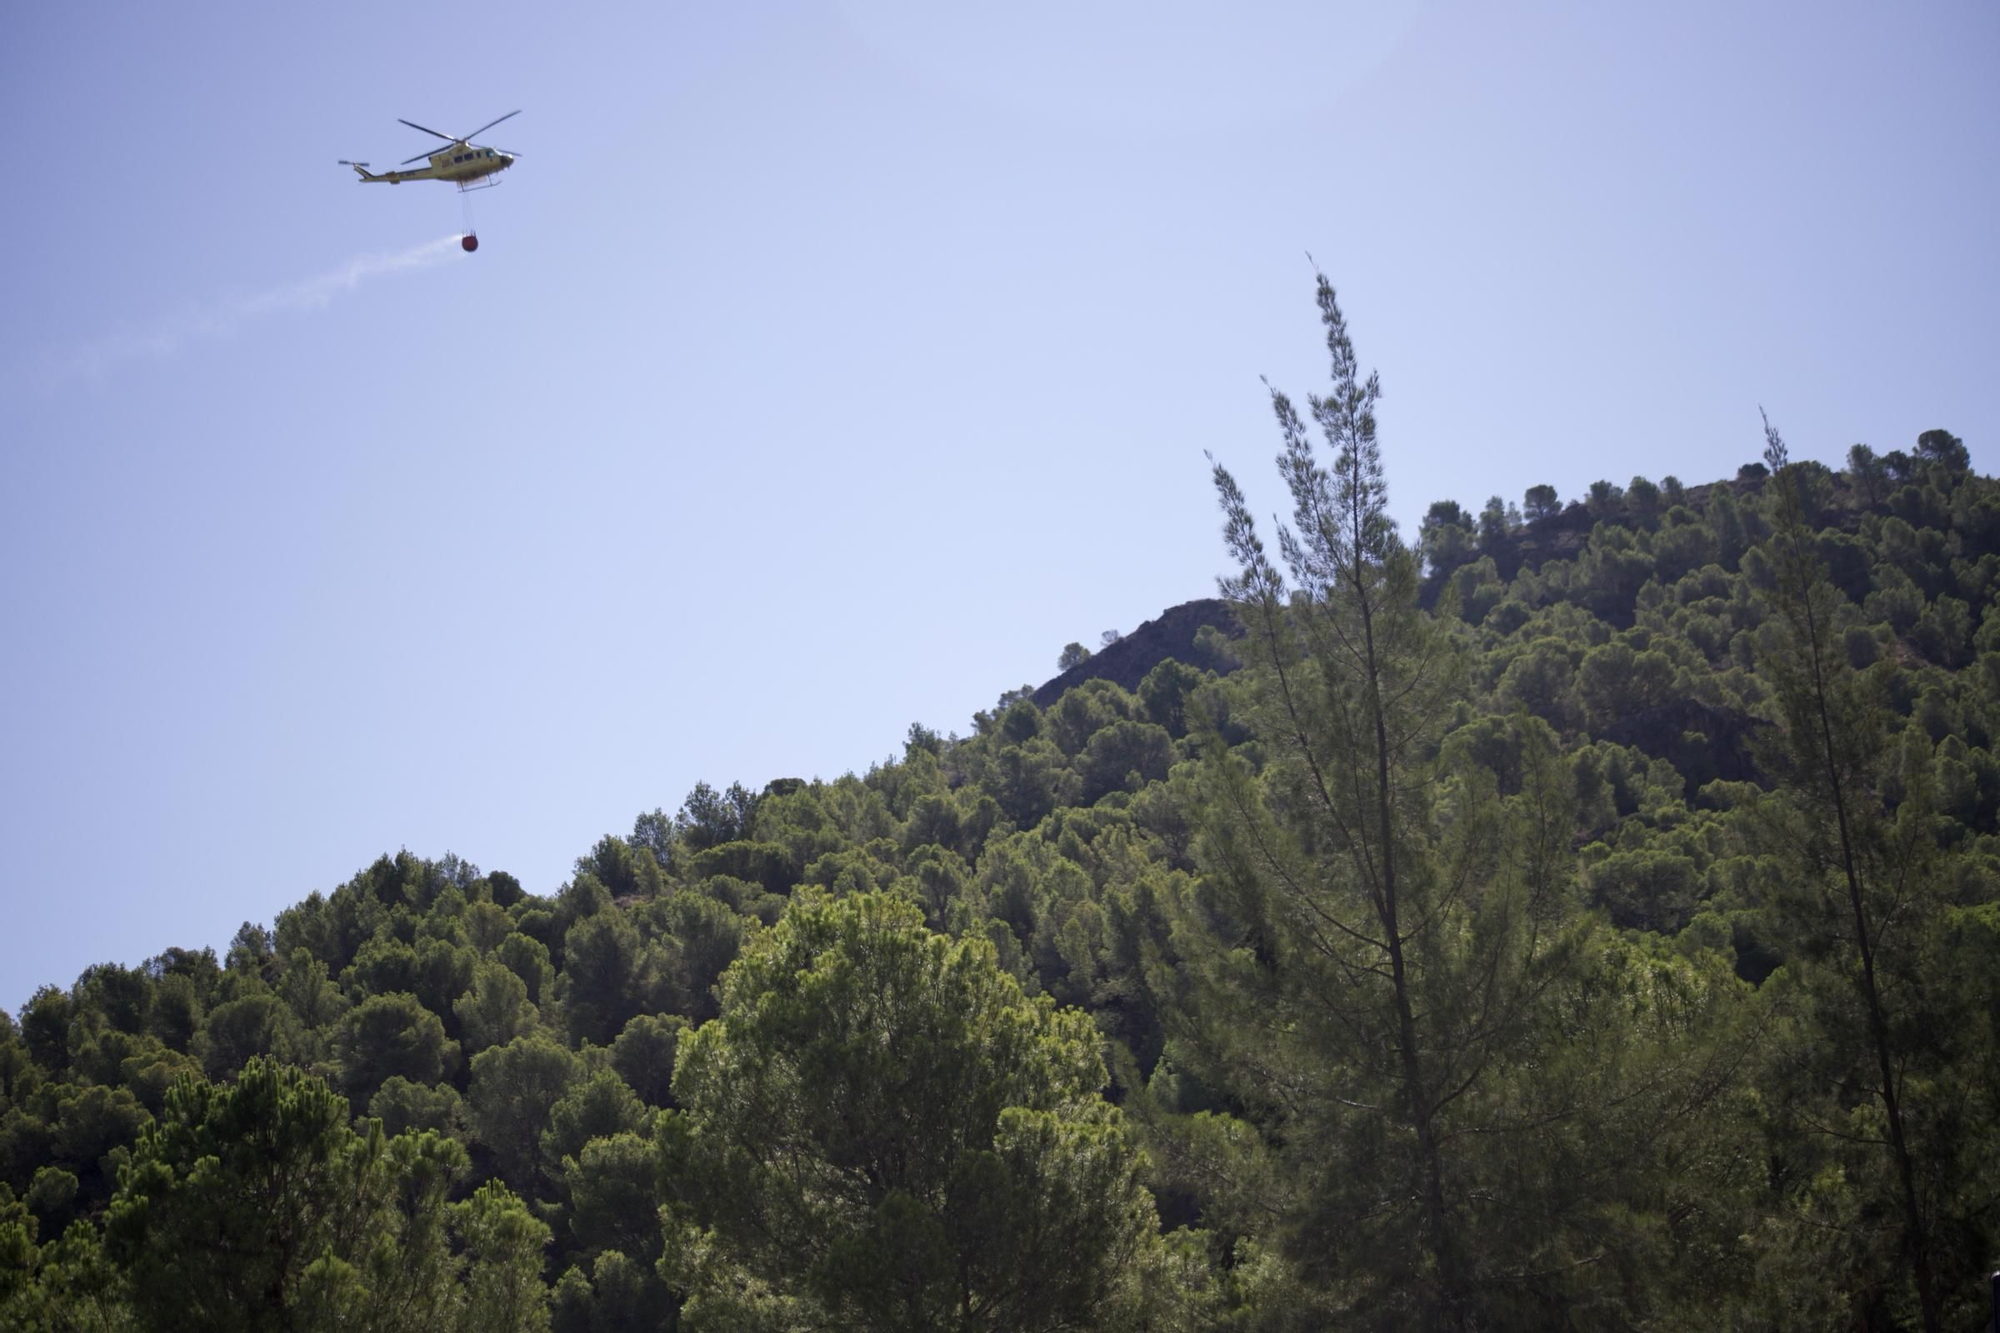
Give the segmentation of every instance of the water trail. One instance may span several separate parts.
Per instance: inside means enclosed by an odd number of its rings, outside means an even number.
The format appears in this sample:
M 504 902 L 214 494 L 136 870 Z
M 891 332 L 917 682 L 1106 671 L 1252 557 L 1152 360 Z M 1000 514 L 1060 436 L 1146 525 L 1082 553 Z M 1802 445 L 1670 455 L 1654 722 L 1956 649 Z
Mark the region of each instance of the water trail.
M 123 364 L 138 360 L 170 358 L 192 340 L 228 338 L 248 324 L 273 315 L 318 310 L 372 278 L 430 268 L 463 254 L 456 232 L 399 253 L 365 254 L 309 279 L 252 294 L 188 308 L 178 314 L 102 337 L 80 348 L 48 353 L 38 360 L 0 373 L 0 391 L 32 386 L 48 391 L 79 379 L 100 379 Z

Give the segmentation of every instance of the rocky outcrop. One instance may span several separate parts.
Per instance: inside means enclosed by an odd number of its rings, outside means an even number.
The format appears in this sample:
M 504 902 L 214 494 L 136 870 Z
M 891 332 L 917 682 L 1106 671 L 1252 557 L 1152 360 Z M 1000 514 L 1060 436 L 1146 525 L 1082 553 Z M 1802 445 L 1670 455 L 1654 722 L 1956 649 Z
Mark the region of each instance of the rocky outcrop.
M 1030 695 L 1037 707 L 1046 708 L 1054 704 L 1066 690 L 1091 679 L 1106 679 L 1135 692 L 1144 677 L 1163 661 L 1171 658 L 1189 666 L 1226 674 L 1238 664 L 1226 655 L 1210 652 L 1197 641 L 1203 628 L 1212 626 L 1229 639 L 1241 638 L 1244 632 L 1227 603 L 1219 599 L 1202 599 L 1176 605 L 1038 688 Z

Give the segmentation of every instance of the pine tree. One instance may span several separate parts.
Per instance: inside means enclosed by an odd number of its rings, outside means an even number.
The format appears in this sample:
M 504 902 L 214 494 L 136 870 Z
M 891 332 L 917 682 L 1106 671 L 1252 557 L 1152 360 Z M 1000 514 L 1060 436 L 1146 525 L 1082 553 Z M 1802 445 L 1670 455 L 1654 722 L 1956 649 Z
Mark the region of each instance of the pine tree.
M 1460 689 L 1460 655 L 1444 631 L 1416 607 L 1417 562 L 1389 520 L 1376 426 L 1379 378 L 1363 378 L 1332 285 L 1321 275 L 1317 297 L 1332 362 L 1332 393 L 1309 399 L 1311 414 L 1335 455 L 1331 472 L 1320 465 L 1306 424 L 1284 393 L 1270 392 L 1285 447 L 1278 464 L 1293 498 L 1295 527 L 1280 527 L 1279 546 L 1294 586 L 1269 561 L 1240 488 L 1221 464 L 1213 469 L 1239 574 L 1221 583 L 1250 632 L 1256 730 L 1269 749 L 1260 783 L 1240 757 L 1221 755 L 1211 766 L 1204 843 L 1217 894 L 1211 915 L 1238 933 L 1217 961 L 1265 1015 L 1264 1034 L 1285 1049 L 1260 1072 L 1255 1052 L 1217 1050 L 1224 1077 L 1283 1116 L 1302 1150 L 1319 1155 L 1325 1175 L 1293 1241 L 1307 1270 L 1325 1269 L 1326 1250 L 1357 1244 L 1372 1252 L 1356 1305 L 1387 1322 L 1456 1329 L 1476 1328 L 1483 1260 L 1472 1249 L 1471 1191 L 1452 1141 L 1464 1112 L 1493 1081 L 1496 1049 L 1517 1037 L 1575 941 L 1560 922 L 1555 852 L 1568 833 L 1551 783 L 1509 812 L 1528 826 L 1504 855 L 1495 841 L 1498 806 L 1468 790 L 1460 809 L 1439 809 L 1430 762 L 1445 705 Z
M 981 1333 L 1114 1327 L 1155 1300 L 1140 1276 L 1158 1250 L 1155 1216 L 1122 1115 L 1097 1095 L 1105 1073 L 1089 1017 L 1026 996 L 985 939 L 935 936 L 912 903 L 873 893 L 836 900 L 801 890 L 780 922 L 755 940 L 720 981 L 722 1014 L 681 1042 L 672 1086 L 681 1109 L 662 1115 L 657 1133 L 668 1195 L 666 1266 L 691 1295 L 682 1326 L 741 1329 L 770 1316 L 780 1327 Z
M 1188 968 L 1160 984 L 1179 987 L 1173 1062 L 1228 1096 L 1262 1127 L 1280 1162 L 1261 1207 L 1282 1217 L 1279 1234 L 1298 1271 L 1361 1327 L 1461 1331 L 1546 1325 L 1630 1328 L 1649 1299 L 1634 1267 L 1696 1213 L 1662 1164 L 1730 1082 L 1733 1058 L 1707 1034 L 1733 993 L 1712 962 L 1656 957 L 1604 935 L 1574 906 L 1573 786 L 1551 728 L 1523 714 L 1503 721 L 1514 755 L 1504 789 L 1495 771 L 1440 750 L 1448 722 L 1469 694 L 1452 615 L 1430 616 L 1417 606 L 1418 562 L 1391 522 L 1376 429 L 1377 377 L 1362 378 L 1335 291 L 1322 275 L 1317 295 L 1332 365 L 1332 391 L 1308 404 L 1334 460 L 1322 467 L 1305 420 L 1282 392 L 1271 390 L 1294 521 L 1278 531 L 1284 574 L 1268 557 L 1240 487 L 1222 465 L 1213 469 L 1238 574 L 1221 582 L 1248 632 L 1238 685 L 1256 742 L 1232 751 L 1211 731 L 1201 816 L 1202 887 L 1181 904 L 1175 942 Z
M 1929 789 L 1930 746 L 1891 743 L 1888 714 L 1849 664 L 1842 639 L 1845 598 L 1828 578 L 1808 516 L 1812 497 L 1802 494 L 1821 474 L 1791 462 L 1781 434 L 1765 419 L 1772 535 L 1768 549 L 1777 640 L 1759 665 L 1772 682 L 1782 739 L 1773 754 L 1782 782 L 1764 823 L 1786 880 L 1773 902 L 1774 932 L 1787 942 L 1788 962 L 1780 980 L 1804 1030 L 1784 1065 L 1783 1125 L 1792 1132 L 1783 1166 L 1798 1225 L 1775 1224 L 1772 1243 L 1796 1249 L 1869 1325 L 1903 1323 L 1908 1301 L 1927 1333 L 1959 1322 L 1992 1236 L 1978 1221 L 1980 1164 L 1964 1076 L 1991 1066 L 1991 1048 L 1977 1039 L 1978 968 L 1953 943 Z M 1883 796 L 1892 779 L 1901 797 L 1892 808 Z

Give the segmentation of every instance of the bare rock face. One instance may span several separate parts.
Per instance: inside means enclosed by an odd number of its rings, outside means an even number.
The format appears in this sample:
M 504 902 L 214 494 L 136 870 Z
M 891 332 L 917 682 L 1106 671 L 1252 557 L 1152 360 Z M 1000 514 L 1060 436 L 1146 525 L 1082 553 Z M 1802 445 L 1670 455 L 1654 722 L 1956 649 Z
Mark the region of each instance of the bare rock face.
M 1161 662 L 1170 658 L 1189 666 L 1226 675 L 1238 665 L 1234 660 L 1208 650 L 1198 640 L 1202 628 L 1211 626 L 1230 639 L 1242 638 L 1244 632 L 1227 603 L 1219 599 L 1201 599 L 1174 606 L 1036 689 L 1030 697 L 1040 709 L 1053 705 L 1065 691 L 1090 679 L 1106 679 L 1135 692 L 1146 675 Z

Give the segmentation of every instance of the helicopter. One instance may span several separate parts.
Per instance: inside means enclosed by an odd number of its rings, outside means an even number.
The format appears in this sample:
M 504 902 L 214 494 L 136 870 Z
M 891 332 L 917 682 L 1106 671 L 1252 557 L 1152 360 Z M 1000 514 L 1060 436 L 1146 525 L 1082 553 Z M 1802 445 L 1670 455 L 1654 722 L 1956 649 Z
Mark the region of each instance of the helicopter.
M 370 173 L 369 163 L 342 159 L 339 164 L 353 167 L 364 182 L 384 182 L 399 184 L 407 180 L 447 180 L 458 184 L 461 190 L 479 187 L 476 183 L 512 165 L 518 154 L 472 144 L 471 138 L 520 113 L 517 109 L 463 136 L 453 137 L 399 118 L 399 122 L 446 141 L 447 147 L 438 151 L 422 153 L 404 161 L 400 166 L 428 158 L 429 166 L 412 171 L 394 170 L 383 173 Z
M 419 154 L 401 163 L 398 168 L 382 173 L 372 173 L 367 162 L 342 159 L 338 164 L 352 167 L 363 183 L 385 182 L 395 185 L 414 180 L 440 180 L 455 183 L 461 192 L 492 187 L 500 182 L 492 178 L 512 165 L 519 154 L 471 143 L 474 137 L 520 113 L 517 109 L 463 136 L 451 136 L 400 118 L 400 123 L 446 141 L 444 149 Z M 463 239 L 463 248 L 469 251 L 477 248 L 477 238 L 469 231 Z M 429 165 L 413 170 L 401 170 L 411 163 L 427 159 Z

